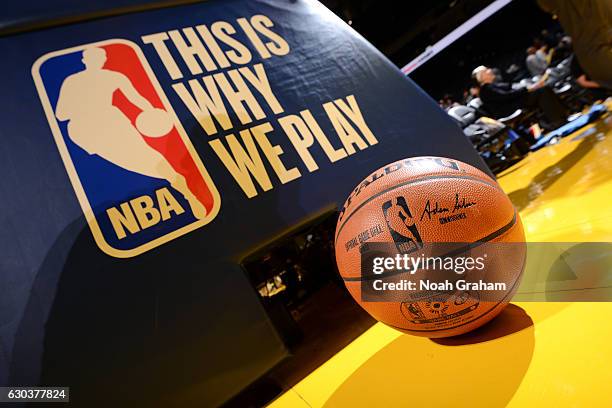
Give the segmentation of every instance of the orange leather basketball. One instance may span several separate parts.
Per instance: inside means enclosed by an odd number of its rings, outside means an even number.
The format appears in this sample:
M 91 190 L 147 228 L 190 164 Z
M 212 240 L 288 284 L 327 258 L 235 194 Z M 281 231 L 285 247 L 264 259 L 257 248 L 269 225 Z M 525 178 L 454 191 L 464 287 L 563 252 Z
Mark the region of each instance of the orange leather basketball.
M 469 293 L 476 298 L 467 305 L 458 302 L 459 293 L 447 293 L 445 300 L 391 301 L 366 302 L 362 300 L 362 292 L 361 249 L 367 244 L 374 242 L 390 243 L 397 254 L 421 248 L 428 243 L 479 243 L 524 242 L 524 232 L 519 216 L 509 199 L 494 179 L 471 165 L 453 159 L 438 157 L 415 157 L 394 162 L 372 173 L 351 192 L 341 212 L 336 229 L 335 250 L 338 268 L 348 290 L 358 303 L 377 320 L 407 333 L 430 337 L 444 337 L 462 334 L 481 326 L 501 312 L 517 289 L 524 268 L 525 258 L 524 244 L 510 255 L 489 257 L 483 272 L 488 281 L 498 280 L 508 283 L 498 299 L 479 295 L 478 291 Z

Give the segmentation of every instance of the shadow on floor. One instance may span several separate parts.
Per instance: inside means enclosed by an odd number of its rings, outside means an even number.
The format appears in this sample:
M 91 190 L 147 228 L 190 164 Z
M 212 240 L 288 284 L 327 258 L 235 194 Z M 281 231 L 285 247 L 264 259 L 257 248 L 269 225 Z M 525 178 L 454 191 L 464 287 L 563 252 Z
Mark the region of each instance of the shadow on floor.
M 534 324 L 523 308 L 510 303 L 498 316 L 483 326 L 472 331 L 461 335 L 451 337 L 430 339 L 435 343 L 447 346 L 453 346 L 475 344 L 498 339 L 523 330 Z
M 551 185 L 557 181 L 570 169 L 574 166 L 591 151 L 598 141 L 595 137 L 586 137 L 580 141 L 578 146 L 570 153 L 554 164 L 549 166 L 533 177 L 531 183 L 524 188 L 510 192 L 508 195 L 518 211 L 523 210 L 533 201 L 543 194 Z
M 483 407 L 505 407 L 520 385 L 532 359 L 535 342 L 533 321 L 519 306 L 509 305 L 496 319 L 474 332 L 450 339 L 432 341 L 407 335 L 400 336 L 373 356 L 353 373 L 326 402 L 325 407 L 361 406 L 400 407 L 408 406 L 415 407 L 473 407 L 476 402 Z
M 551 267 L 546 280 L 546 291 L 543 295 L 547 302 L 607 302 L 612 301 L 612 278 L 609 273 L 612 268 L 612 244 L 603 242 L 583 242 L 575 245 L 563 252 Z

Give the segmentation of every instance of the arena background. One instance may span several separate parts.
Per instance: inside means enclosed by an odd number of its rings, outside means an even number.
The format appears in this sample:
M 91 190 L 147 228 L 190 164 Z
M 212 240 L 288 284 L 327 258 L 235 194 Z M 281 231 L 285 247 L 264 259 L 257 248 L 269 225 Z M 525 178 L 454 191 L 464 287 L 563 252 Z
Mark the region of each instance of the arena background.
M 398 70 L 493 1 L 439 0 L 429 2 L 276 0 L 180 2 L 123 0 L 85 2 L 63 0 L 54 2 L 10 3 L 0 19 L 0 51 L 10 62 L 0 66 L 0 84 L 8 102 L 1 112 L 3 146 L 0 150 L 1 189 L 4 195 L 0 236 L 0 385 L 69 384 L 75 406 L 265 406 L 281 407 L 438 405 L 529 406 L 543 401 L 549 406 L 610 406 L 610 326 L 601 324 L 610 317 L 610 303 L 515 303 L 486 329 L 459 339 L 433 341 L 406 336 L 377 323 L 349 297 L 337 275 L 331 242 L 339 208 L 353 187 L 373 169 L 406 156 L 441 155 L 464 161 L 494 175 L 454 120 L 437 105 L 446 94 L 458 102 L 471 83 L 471 71 L 478 65 L 524 67 L 525 50 L 544 28 L 557 33 L 561 27 L 533 1 L 515 0 L 406 77 Z M 55 144 L 31 75 L 32 64 L 47 52 L 114 38 L 133 40 L 142 49 L 222 196 L 220 215 L 208 225 L 134 258 L 118 259 L 104 254 L 94 242 Z M 285 185 L 273 178 L 274 187 L 248 200 L 175 94 L 156 53 L 140 41 L 143 35 L 254 15 L 267 14 L 291 47 L 289 55 L 262 60 L 273 88 L 287 113 L 321 109 L 321 104 L 353 93 L 379 143 L 332 164 L 318 147 L 312 153 L 320 168 L 310 174 L 282 133 L 272 136 L 285 150 L 284 160 L 299 165 L 303 176 Z M 582 292 L 589 287 L 563 265 L 561 278 L 553 273 L 558 262 L 596 258 L 611 240 L 609 102 L 588 95 L 579 104 L 589 123 L 557 138 L 494 173 L 522 216 L 529 241 L 572 241 L 580 249 L 535 262 L 531 269 L 544 271 L 545 279 L 572 280 Z M 335 135 L 321 110 L 316 116 L 326 134 Z M 580 242 L 603 242 L 595 252 Z M 593 105 L 603 106 L 592 118 L 587 114 Z

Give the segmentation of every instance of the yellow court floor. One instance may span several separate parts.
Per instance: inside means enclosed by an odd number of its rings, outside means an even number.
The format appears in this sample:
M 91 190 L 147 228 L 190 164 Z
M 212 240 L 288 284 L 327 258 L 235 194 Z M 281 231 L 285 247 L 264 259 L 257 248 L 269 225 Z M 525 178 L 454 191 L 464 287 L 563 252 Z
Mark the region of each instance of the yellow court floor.
M 514 302 L 489 324 L 471 333 L 454 338 L 433 340 L 403 334 L 380 323 L 375 325 L 271 404 L 272 408 L 329 407 L 456 407 L 612 407 L 612 302 Z M 523 160 L 499 175 L 499 182 L 520 212 L 529 242 L 612 242 L 612 116 L 608 116 L 552 145 L 530 154 Z

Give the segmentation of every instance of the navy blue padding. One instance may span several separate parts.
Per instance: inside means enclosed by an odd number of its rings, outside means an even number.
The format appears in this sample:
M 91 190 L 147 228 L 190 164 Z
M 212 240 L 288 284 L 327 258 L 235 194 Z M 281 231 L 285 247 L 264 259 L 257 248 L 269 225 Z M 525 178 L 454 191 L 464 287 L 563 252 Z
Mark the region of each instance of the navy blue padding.
M 340 207 L 353 188 L 373 170 L 405 157 L 425 155 L 447 156 L 488 170 L 458 126 L 429 97 L 370 44 L 315 0 L 226 0 L 200 3 L 111 17 L 0 38 L 0 85 L 4 102 L 0 111 L 0 303 L 0 385 L 71 385 L 71 401 L 81 402 L 80 406 L 117 406 L 112 399 L 179 401 L 184 405 L 216 406 L 264 374 L 288 354 L 239 263 L 241 259 L 265 243 L 326 209 Z M 221 194 L 222 205 L 218 216 L 208 225 L 134 258 L 120 259 L 105 255 L 95 244 L 58 151 L 31 75 L 32 65 L 39 57 L 53 51 L 114 38 L 130 40 L 140 46 Z M 308 109 L 337 146 L 339 142 L 321 106 L 326 102 L 354 94 L 366 121 L 379 143 L 332 164 L 319 146 L 310 150 L 320 169 L 310 174 L 285 136 L 275 131 L 270 138 L 284 149 L 283 161 L 299 167 L 303 177 L 282 185 L 268 166 L 275 187 L 249 200 L 208 144 L 209 140 L 173 89 L 172 83 L 154 49 L 140 40 L 143 35 L 221 21 L 230 21 L 263 13 L 274 22 L 273 30 L 285 38 L 292 49 L 288 55 L 262 60 L 256 57 L 250 65 L 262 62 L 276 96 L 289 115 Z M 4 11 L 5 21 L 53 12 L 60 2 L 45 2 L 27 10 L 28 2 L 20 1 Z M 62 8 L 103 4 L 103 2 L 62 2 Z M 275 115 L 266 112 L 275 130 L 279 128 Z M 242 33 L 238 33 L 241 43 L 250 44 Z M 183 81 L 200 77 L 204 74 L 184 77 Z M 237 134 L 243 127 L 232 129 Z

